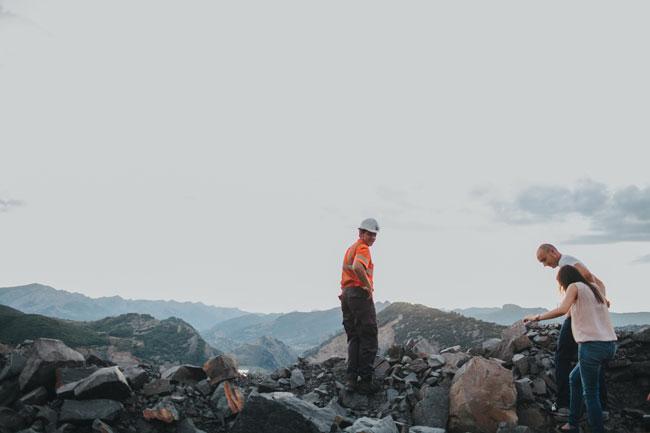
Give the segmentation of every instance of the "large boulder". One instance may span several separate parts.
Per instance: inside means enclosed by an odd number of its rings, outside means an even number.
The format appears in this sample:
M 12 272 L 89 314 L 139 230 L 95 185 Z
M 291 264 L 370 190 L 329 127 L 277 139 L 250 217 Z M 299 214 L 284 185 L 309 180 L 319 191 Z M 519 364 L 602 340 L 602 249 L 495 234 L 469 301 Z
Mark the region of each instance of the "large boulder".
M 65 399 L 74 398 L 74 391 L 78 383 L 98 370 L 96 366 L 89 366 L 91 367 L 69 368 L 66 367 L 62 368 L 57 368 L 55 376 L 56 380 L 55 384 L 56 394 L 58 398 Z
M 357 419 L 352 426 L 347 427 L 344 431 L 346 433 L 399 433 L 396 425 L 391 416 L 384 417 L 386 418 L 378 419 L 364 417 Z
M 216 357 L 211 358 L 203 364 L 203 368 L 212 385 L 216 385 L 222 381 L 237 378 L 239 375 L 236 361 L 230 357 L 225 355 L 221 355 Z
M 527 329 L 522 321 L 516 322 L 510 327 L 502 331 L 502 335 L 501 342 L 493 356 L 504 361 L 508 362 L 512 360 L 514 354 L 524 350 L 532 346 L 532 343 L 527 334 Z
M 17 352 L 13 352 L 9 354 L 8 358 L 4 367 L 0 372 L 0 382 L 17 376 L 21 373 L 25 366 L 27 361 L 25 357 L 21 353 Z
M 14 432 L 26 427 L 28 425 L 24 417 L 12 409 L 5 407 L 0 407 L 0 431 L 5 432 Z
M 125 400 L 131 396 L 131 389 L 124 375 L 117 366 L 112 366 L 99 369 L 86 378 L 80 381 L 74 390 L 74 394 L 77 399 L 98 399 Z
M 19 381 L 17 377 L 16 377 L 0 382 L 0 407 L 5 406 L 9 406 L 17 400 L 20 396 L 20 390 Z
M 207 377 L 205 371 L 201 367 L 190 365 L 180 365 L 178 366 L 172 367 L 161 374 L 161 379 L 167 379 L 173 382 L 188 384 L 194 384 L 204 379 Z
M 333 409 L 329 407 L 321 408 L 298 398 L 291 393 L 283 392 L 276 392 L 265 394 L 252 393 L 248 398 L 244 409 L 240 414 L 233 428 L 232 433 L 270 432 L 278 433 L 329 433 L 336 422 L 339 418 Z
M 449 388 L 445 386 L 433 386 L 435 387 L 426 386 L 422 391 L 423 396 L 422 400 L 418 401 L 414 408 L 412 413 L 413 423 L 417 425 L 424 426 L 442 428 L 446 428 L 449 415 Z
M 516 412 L 517 394 L 511 371 L 501 366 L 497 360 L 474 357 L 460 368 L 454 377 L 450 391 L 450 410 L 449 429 L 451 433 L 461 433 L 469 431 L 475 431 L 487 433 L 496 433 L 500 422 L 504 422 L 508 425 L 516 425 L 518 420 Z
M 141 389 L 147 382 L 149 378 L 147 371 L 142 368 L 138 366 L 131 366 L 124 369 L 124 375 L 129 383 L 132 389 L 137 390 Z
M 44 385 L 48 390 L 53 391 L 55 383 L 55 369 L 61 367 L 71 367 L 83 365 L 84 361 L 83 355 L 65 345 L 62 341 L 53 339 L 41 338 L 34 342 L 31 354 L 26 364 L 19 377 L 19 382 L 22 392 L 27 392 Z
M 63 423 L 67 422 L 76 423 L 92 422 L 96 419 L 104 421 L 111 421 L 117 418 L 124 410 L 124 406 L 120 402 L 106 399 L 96 399 L 94 400 L 85 400 L 81 401 L 73 400 L 64 400 L 60 413 L 59 422 Z

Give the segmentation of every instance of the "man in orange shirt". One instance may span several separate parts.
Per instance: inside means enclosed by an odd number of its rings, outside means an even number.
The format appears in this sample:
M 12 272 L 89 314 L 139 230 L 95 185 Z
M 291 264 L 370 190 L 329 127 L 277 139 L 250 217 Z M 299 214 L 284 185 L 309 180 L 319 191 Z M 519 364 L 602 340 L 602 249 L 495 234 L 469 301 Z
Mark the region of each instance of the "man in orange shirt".
M 350 391 L 357 391 L 367 394 L 377 393 L 382 388 L 373 381 L 374 363 L 378 348 L 378 330 L 373 295 L 374 290 L 373 281 L 373 271 L 374 267 L 370 253 L 370 248 L 375 242 L 379 227 L 376 219 L 368 218 L 363 221 L 359 227 L 359 239 L 351 246 L 346 251 L 343 264 L 340 296 L 343 319 L 343 325 L 346 332 L 348 344 L 348 358 L 346 388 Z

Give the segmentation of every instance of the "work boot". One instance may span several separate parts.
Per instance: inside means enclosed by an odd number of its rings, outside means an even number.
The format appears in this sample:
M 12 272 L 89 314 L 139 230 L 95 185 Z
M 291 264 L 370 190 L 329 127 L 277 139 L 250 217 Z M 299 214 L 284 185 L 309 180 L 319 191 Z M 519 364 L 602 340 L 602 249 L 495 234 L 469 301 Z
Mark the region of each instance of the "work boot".
M 356 391 L 358 385 L 357 380 L 357 375 L 355 374 L 349 374 L 346 376 L 345 389 L 345 390 L 349 392 L 353 392 Z
M 381 385 L 372 379 L 372 377 L 367 378 L 362 378 L 357 387 L 357 391 L 361 394 L 369 395 L 374 394 L 382 390 Z

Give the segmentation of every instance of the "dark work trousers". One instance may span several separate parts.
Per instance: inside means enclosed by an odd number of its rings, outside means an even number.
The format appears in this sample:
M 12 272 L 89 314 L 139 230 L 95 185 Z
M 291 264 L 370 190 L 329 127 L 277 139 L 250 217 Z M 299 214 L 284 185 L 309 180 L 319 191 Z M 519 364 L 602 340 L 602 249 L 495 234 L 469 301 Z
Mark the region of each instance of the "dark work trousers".
M 559 337 L 557 341 L 557 347 L 555 357 L 556 380 L 557 390 L 557 406 L 569 408 L 570 392 L 569 376 L 578 358 L 578 345 L 574 339 L 571 327 L 571 317 L 567 317 L 562 325 Z M 599 386 L 601 405 L 603 410 L 607 410 L 607 392 L 605 378 L 605 364 L 600 370 Z
M 369 297 L 367 291 L 359 287 L 345 288 L 340 296 L 343 319 L 343 325 L 346 332 L 348 344 L 348 359 L 347 374 L 351 376 L 360 376 L 367 379 L 372 377 L 374 361 L 378 350 L 378 331 L 375 308 L 373 299 Z

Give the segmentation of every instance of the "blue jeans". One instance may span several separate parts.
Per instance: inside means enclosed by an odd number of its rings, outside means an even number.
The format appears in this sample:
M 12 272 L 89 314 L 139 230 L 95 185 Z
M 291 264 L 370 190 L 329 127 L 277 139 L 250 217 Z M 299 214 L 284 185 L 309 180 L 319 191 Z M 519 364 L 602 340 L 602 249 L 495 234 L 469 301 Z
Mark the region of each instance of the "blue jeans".
M 571 322 L 571 317 L 567 317 L 563 322 L 557 343 L 557 347 L 555 355 L 556 387 L 557 385 L 557 404 L 559 408 L 569 407 L 570 396 L 570 391 L 569 376 L 578 357 L 578 345 L 575 341 L 572 333 Z M 607 410 L 607 390 L 605 380 L 605 370 L 603 367 L 601 371 L 599 388 L 601 403 L 603 410 Z
M 616 345 L 614 341 L 592 341 L 578 344 L 578 363 L 570 374 L 570 405 L 569 422 L 570 426 L 578 427 L 584 404 L 587 408 L 587 419 L 593 433 L 604 433 L 602 408 L 599 395 L 600 377 L 604 362 L 613 359 L 616 351 Z

